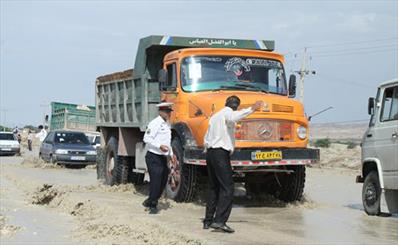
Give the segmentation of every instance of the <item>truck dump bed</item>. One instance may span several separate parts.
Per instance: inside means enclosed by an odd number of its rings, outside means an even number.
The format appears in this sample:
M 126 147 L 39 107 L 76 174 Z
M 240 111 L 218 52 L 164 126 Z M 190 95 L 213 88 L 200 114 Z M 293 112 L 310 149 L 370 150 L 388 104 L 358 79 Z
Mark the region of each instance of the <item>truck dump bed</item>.
M 145 131 L 146 123 L 150 119 L 155 117 L 157 112 L 153 105 L 159 102 L 160 97 L 158 83 L 149 83 L 144 79 L 133 79 L 133 69 L 122 71 L 98 77 L 96 83 L 96 99 L 97 117 L 96 115 L 97 126 L 126 127 L 138 127 Z M 150 106 L 152 110 L 147 110 Z
M 95 107 L 91 106 L 73 104 L 56 102 L 51 102 L 51 112 L 50 129 L 52 130 L 59 129 L 74 130 L 88 132 L 93 132 L 96 130 L 95 121 Z

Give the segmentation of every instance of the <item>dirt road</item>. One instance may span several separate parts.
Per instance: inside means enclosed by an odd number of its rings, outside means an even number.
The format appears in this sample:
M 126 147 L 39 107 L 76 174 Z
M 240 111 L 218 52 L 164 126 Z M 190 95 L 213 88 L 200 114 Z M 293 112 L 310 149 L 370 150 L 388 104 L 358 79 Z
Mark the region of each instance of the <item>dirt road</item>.
M 1 244 L 222 244 L 367 244 L 398 244 L 398 216 L 386 217 L 369 217 L 362 211 L 361 196 L 361 185 L 354 183 L 355 172 L 351 170 L 319 169 L 307 168 L 307 179 L 305 191 L 305 202 L 287 205 L 267 196 L 260 200 L 251 200 L 244 196 L 244 188 L 237 186 L 235 203 L 229 223 L 237 231 L 233 234 L 224 234 L 202 229 L 201 219 L 204 213 L 204 206 L 199 202 L 187 204 L 180 204 L 163 198 L 160 203 L 161 212 L 157 215 L 148 215 L 141 205 L 147 191 L 147 185 L 137 189 L 130 185 L 109 187 L 99 184 L 96 179 L 95 169 L 70 169 L 32 163 L 32 156 L 27 153 L 22 157 L 0 157 L 1 172 L 0 179 L 1 211 L 0 209 Z

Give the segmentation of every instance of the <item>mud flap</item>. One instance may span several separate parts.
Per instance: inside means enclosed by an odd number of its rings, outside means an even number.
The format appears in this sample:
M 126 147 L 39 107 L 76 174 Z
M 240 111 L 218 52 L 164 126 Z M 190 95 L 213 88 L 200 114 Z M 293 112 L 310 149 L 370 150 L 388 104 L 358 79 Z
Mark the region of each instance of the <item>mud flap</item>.
M 149 175 L 147 169 L 146 161 L 145 160 L 145 156 L 147 151 L 145 146 L 143 142 L 140 142 L 136 144 L 135 159 L 135 169 L 133 169 L 133 172 L 136 173 L 144 174 L 145 175 L 143 180 L 149 181 Z

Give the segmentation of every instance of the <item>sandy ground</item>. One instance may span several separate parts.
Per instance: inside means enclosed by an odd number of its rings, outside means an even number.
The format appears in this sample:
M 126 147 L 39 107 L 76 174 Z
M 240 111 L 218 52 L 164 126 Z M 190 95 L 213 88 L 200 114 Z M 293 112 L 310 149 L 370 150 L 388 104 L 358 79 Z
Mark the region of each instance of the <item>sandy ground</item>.
M 201 219 L 204 213 L 204 206 L 200 201 L 182 204 L 163 198 L 160 202 L 160 215 L 149 215 L 141 205 L 147 194 L 147 186 L 136 188 L 132 185 L 126 185 L 111 187 L 97 183 L 95 170 L 91 168 L 79 169 L 71 169 L 49 165 L 37 159 L 37 152 L 25 152 L 19 157 L 0 157 L 0 181 L 1 207 L 0 214 L 1 244 L 293 244 L 398 244 L 398 216 L 386 217 L 371 217 L 364 214 L 361 202 L 361 185 L 355 183 L 354 178 L 358 171 L 349 169 L 315 168 L 308 168 L 304 202 L 292 204 L 286 204 L 267 196 L 257 200 L 252 200 L 245 196 L 244 187 L 237 185 L 233 211 L 229 223 L 237 232 L 233 234 L 224 234 L 202 229 Z M 332 147 L 324 153 L 329 157 L 328 161 L 335 162 L 336 156 L 347 148 Z

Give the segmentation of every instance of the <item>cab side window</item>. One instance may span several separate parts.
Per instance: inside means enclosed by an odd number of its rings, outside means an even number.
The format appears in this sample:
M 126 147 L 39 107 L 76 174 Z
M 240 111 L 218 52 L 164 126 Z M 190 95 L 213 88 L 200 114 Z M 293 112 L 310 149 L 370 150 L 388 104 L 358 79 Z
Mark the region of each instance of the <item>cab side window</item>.
M 398 120 L 398 87 L 393 87 L 385 89 L 382 104 L 380 121 L 383 122 L 385 121 Z
M 168 91 L 174 91 L 176 90 L 177 78 L 177 74 L 176 65 L 177 64 L 173 63 L 166 66 L 167 70 L 168 77 L 167 81 L 168 80 L 166 85 L 165 88 Z

